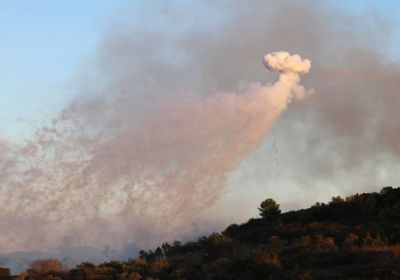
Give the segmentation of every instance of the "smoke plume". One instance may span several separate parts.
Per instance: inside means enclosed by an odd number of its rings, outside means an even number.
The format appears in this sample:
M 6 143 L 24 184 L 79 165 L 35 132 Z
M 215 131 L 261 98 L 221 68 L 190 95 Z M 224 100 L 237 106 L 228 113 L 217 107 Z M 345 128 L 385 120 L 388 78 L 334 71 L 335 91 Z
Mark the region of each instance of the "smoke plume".
M 42 247 L 56 247 L 64 240 L 72 240 L 75 246 L 81 245 L 102 246 L 106 245 L 119 246 L 128 241 L 146 246 L 151 235 L 154 243 L 194 231 L 189 221 L 200 219 L 207 209 L 213 206 L 222 194 L 228 173 L 234 171 L 248 154 L 258 148 L 294 95 L 304 96 L 306 90 L 298 84 L 300 75 L 309 72 L 310 61 L 282 51 L 266 55 L 264 61 L 266 67 L 279 73 L 279 80 L 273 85 L 250 84 L 242 93 L 222 92 L 207 96 L 173 93 L 167 96 L 145 117 L 133 126 L 128 119 L 114 131 L 82 127 L 70 117 L 65 115 L 56 120 L 51 128 L 44 128 L 37 132 L 36 138 L 22 147 L 3 147 L 13 156 L 2 158 L 2 209 L 0 218 L 13 227 L 3 228 L 1 249 L 30 248 L 32 239 L 39 241 Z M 16 236 L 15 232 L 30 233 Z
M 397 25 L 375 7 L 349 13 L 332 6 L 332 1 L 230 1 L 206 1 L 176 5 L 160 1 L 149 10 L 129 16 L 135 20 L 113 25 L 106 31 L 92 64 L 77 83 L 81 94 L 48 126 L 37 130 L 35 137 L 20 145 L 4 139 L 0 141 L 0 186 L 1 250 L 10 250 L 76 246 L 80 244 L 99 246 L 107 244 L 112 247 L 124 242 L 138 242 L 140 246 L 168 239 L 178 239 L 205 230 L 219 230 L 231 222 L 242 221 L 256 215 L 258 205 L 263 198 L 272 197 L 279 201 L 284 210 L 308 206 L 318 200 L 328 200 L 334 195 L 376 190 L 382 186 L 398 184 L 400 155 L 399 132 L 400 72 L 397 43 L 393 40 Z M 300 74 L 308 71 L 308 62 L 280 51 L 263 59 L 267 67 L 281 75 L 275 84 L 266 86 L 276 73 L 264 71 L 258 62 L 265 53 L 281 49 L 309 58 L 313 64 L 312 75 L 306 75 L 301 83 L 314 89 L 312 97 L 291 104 L 290 109 L 281 114 L 291 100 L 307 95 L 298 80 Z

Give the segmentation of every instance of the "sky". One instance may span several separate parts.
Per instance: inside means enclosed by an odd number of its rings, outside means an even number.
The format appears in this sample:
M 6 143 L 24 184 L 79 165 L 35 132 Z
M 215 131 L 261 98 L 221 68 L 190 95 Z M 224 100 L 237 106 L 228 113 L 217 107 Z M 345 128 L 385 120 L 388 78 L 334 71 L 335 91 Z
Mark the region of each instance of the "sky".
M 83 247 L 116 249 L 114 256 L 125 256 L 132 248 L 153 246 L 165 240 L 186 239 L 223 228 L 231 223 L 239 223 L 257 215 L 257 206 L 265 197 L 274 197 L 284 210 L 306 207 L 318 201 L 328 201 L 332 196 L 379 190 L 382 186 L 399 184 L 398 171 L 400 164 L 398 93 L 400 66 L 400 6 L 397 1 L 256 1 L 249 3 L 238 1 L 171 1 L 82 1 L 18 1 L 0 1 L 0 211 L 0 218 L 7 226 L 0 229 L 5 241 L 0 243 L 1 251 L 60 250 Z M 270 63 L 285 54 L 278 51 L 288 51 L 292 64 L 281 71 Z M 306 65 L 309 59 L 312 69 L 296 71 L 293 65 Z M 272 54 L 265 62 L 267 69 L 261 64 L 265 54 Z
M 0 9 L 0 35 L 2 39 L 0 47 L 0 96 L 2 101 L 0 105 L 0 133 L 12 137 L 29 134 L 29 126 L 39 126 L 48 119 L 56 115 L 76 94 L 75 78 L 82 73 L 93 58 L 96 47 L 102 42 L 105 31 L 113 25 L 124 21 L 134 24 L 158 25 L 151 16 L 151 10 L 158 4 L 153 1 L 137 1 L 133 4 L 126 0 L 108 1 L 70 1 L 56 2 L 48 0 L 28 1 L 16 0 L 18 1 L 2 1 Z M 392 21 L 397 25 L 399 20 L 400 6 L 396 1 L 353 1 L 344 2 L 330 1 L 330 5 L 334 8 L 358 15 L 366 10 L 380 10 Z M 176 6 L 181 6 L 181 13 L 190 13 L 196 4 L 191 1 L 174 1 Z M 390 50 L 390 54 L 396 57 L 400 54 L 396 47 Z M 149 19 L 144 21 L 141 12 L 148 13 Z M 206 17 L 209 12 L 205 9 L 199 13 Z M 171 26 L 172 33 L 175 26 Z M 395 34 L 399 38 L 400 34 Z
M 13 128 L 16 122 L 39 126 L 41 122 L 56 115 L 71 98 L 74 94 L 73 78 L 84 69 L 85 63 L 89 62 L 96 47 L 101 40 L 102 34 L 109 24 L 118 20 L 118 14 L 123 12 L 123 8 L 127 5 L 126 1 L 96 1 L 95 6 L 93 1 L 68 1 L 58 2 L 42 0 L 38 1 L 2 1 L 0 9 L 0 34 L 1 38 L 0 55 L 1 64 L 0 68 L 1 120 L 1 133 L 14 136 Z M 18 129 L 18 133 L 25 133 Z

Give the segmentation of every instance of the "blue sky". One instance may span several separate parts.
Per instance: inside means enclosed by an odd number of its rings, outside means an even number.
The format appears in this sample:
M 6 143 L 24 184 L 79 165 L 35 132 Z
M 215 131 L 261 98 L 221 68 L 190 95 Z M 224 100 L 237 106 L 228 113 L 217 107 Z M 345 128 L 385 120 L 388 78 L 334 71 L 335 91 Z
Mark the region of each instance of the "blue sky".
M 0 117 L 0 138 L 21 133 L 17 128 L 21 124 L 38 126 L 43 120 L 48 119 L 55 115 L 74 94 L 73 80 L 84 69 L 89 60 L 94 57 L 97 45 L 101 42 L 104 31 L 111 24 L 128 18 L 130 12 L 137 12 L 139 6 L 151 12 L 154 2 L 138 1 L 134 5 L 125 0 L 119 0 L 109 1 L 105 0 L 87 1 L 70 0 L 66 1 L 39 0 L 35 1 L 11 0 L 1 0 L 0 5 Z M 329 1 L 334 8 L 343 9 L 351 13 L 357 14 L 366 9 L 373 9 L 377 8 L 387 14 L 387 20 L 399 21 L 400 9 L 400 4 L 397 0 L 387 1 Z M 182 9 L 190 9 L 191 5 L 185 4 Z M 398 49 L 393 49 L 393 54 L 399 54 Z M 189 1 L 175 1 L 181 4 Z M 399 37 L 399 30 L 394 36 Z
M 0 134 L 10 134 L 15 121 L 36 122 L 50 117 L 60 110 L 73 93 L 71 83 L 75 75 L 84 68 L 85 61 L 91 58 L 92 53 L 101 39 L 102 33 L 108 24 L 116 20 L 118 14 L 125 5 L 125 1 L 53 1 L 49 0 L 27 1 L 0 1 L 0 100 Z

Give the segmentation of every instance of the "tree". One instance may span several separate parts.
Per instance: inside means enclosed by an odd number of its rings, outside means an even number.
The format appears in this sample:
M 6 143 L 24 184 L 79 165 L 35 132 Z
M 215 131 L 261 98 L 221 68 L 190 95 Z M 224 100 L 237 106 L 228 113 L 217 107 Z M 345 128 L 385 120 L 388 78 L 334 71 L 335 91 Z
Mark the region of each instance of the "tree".
M 40 273 L 59 272 L 66 272 L 68 269 L 61 264 L 61 262 L 55 259 L 45 259 L 41 260 L 37 260 L 33 263 L 32 268 L 33 271 Z
M 5 277 L 9 277 L 10 275 L 10 269 L 8 268 L 0 267 L 0 278 Z
M 346 247 L 351 247 L 356 246 L 358 241 L 359 241 L 359 239 L 358 235 L 355 234 L 350 232 L 347 236 L 342 245 Z
M 334 197 L 336 196 L 332 197 L 330 204 L 340 203 L 344 202 L 344 199 L 340 196 L 338 196 Z
M 281 211 L 279 208 L 279 204 L 276 203 L 275 200 L 271 199 L 272 198 L 267 198 L 267 199 L 263 201 L 258 209 L 261 212 L 259 213 L 261 217 L 270 220 L 275 220 L 277 217 L 281 212 Z
M 154 253 L 155 255 L 155 259 L 158 260 L 163 260 L 165 256 L 164 255 L 163 250 L 159 247 L 158 246 Z

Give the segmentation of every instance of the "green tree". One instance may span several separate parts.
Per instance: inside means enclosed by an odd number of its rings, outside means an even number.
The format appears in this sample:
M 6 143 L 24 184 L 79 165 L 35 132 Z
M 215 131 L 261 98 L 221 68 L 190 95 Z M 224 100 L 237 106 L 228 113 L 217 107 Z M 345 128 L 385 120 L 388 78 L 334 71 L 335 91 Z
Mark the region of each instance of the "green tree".
M 261 217 L 270 220 L 275 220 L 281 212 L 281 211 L 279 208 L 279 204 L 276 203 L 275 200 L 271 199 L 272 198 L 267 198 L 267 199 L 263 201 L 258 209 L 261 212 L 259 213 Z

